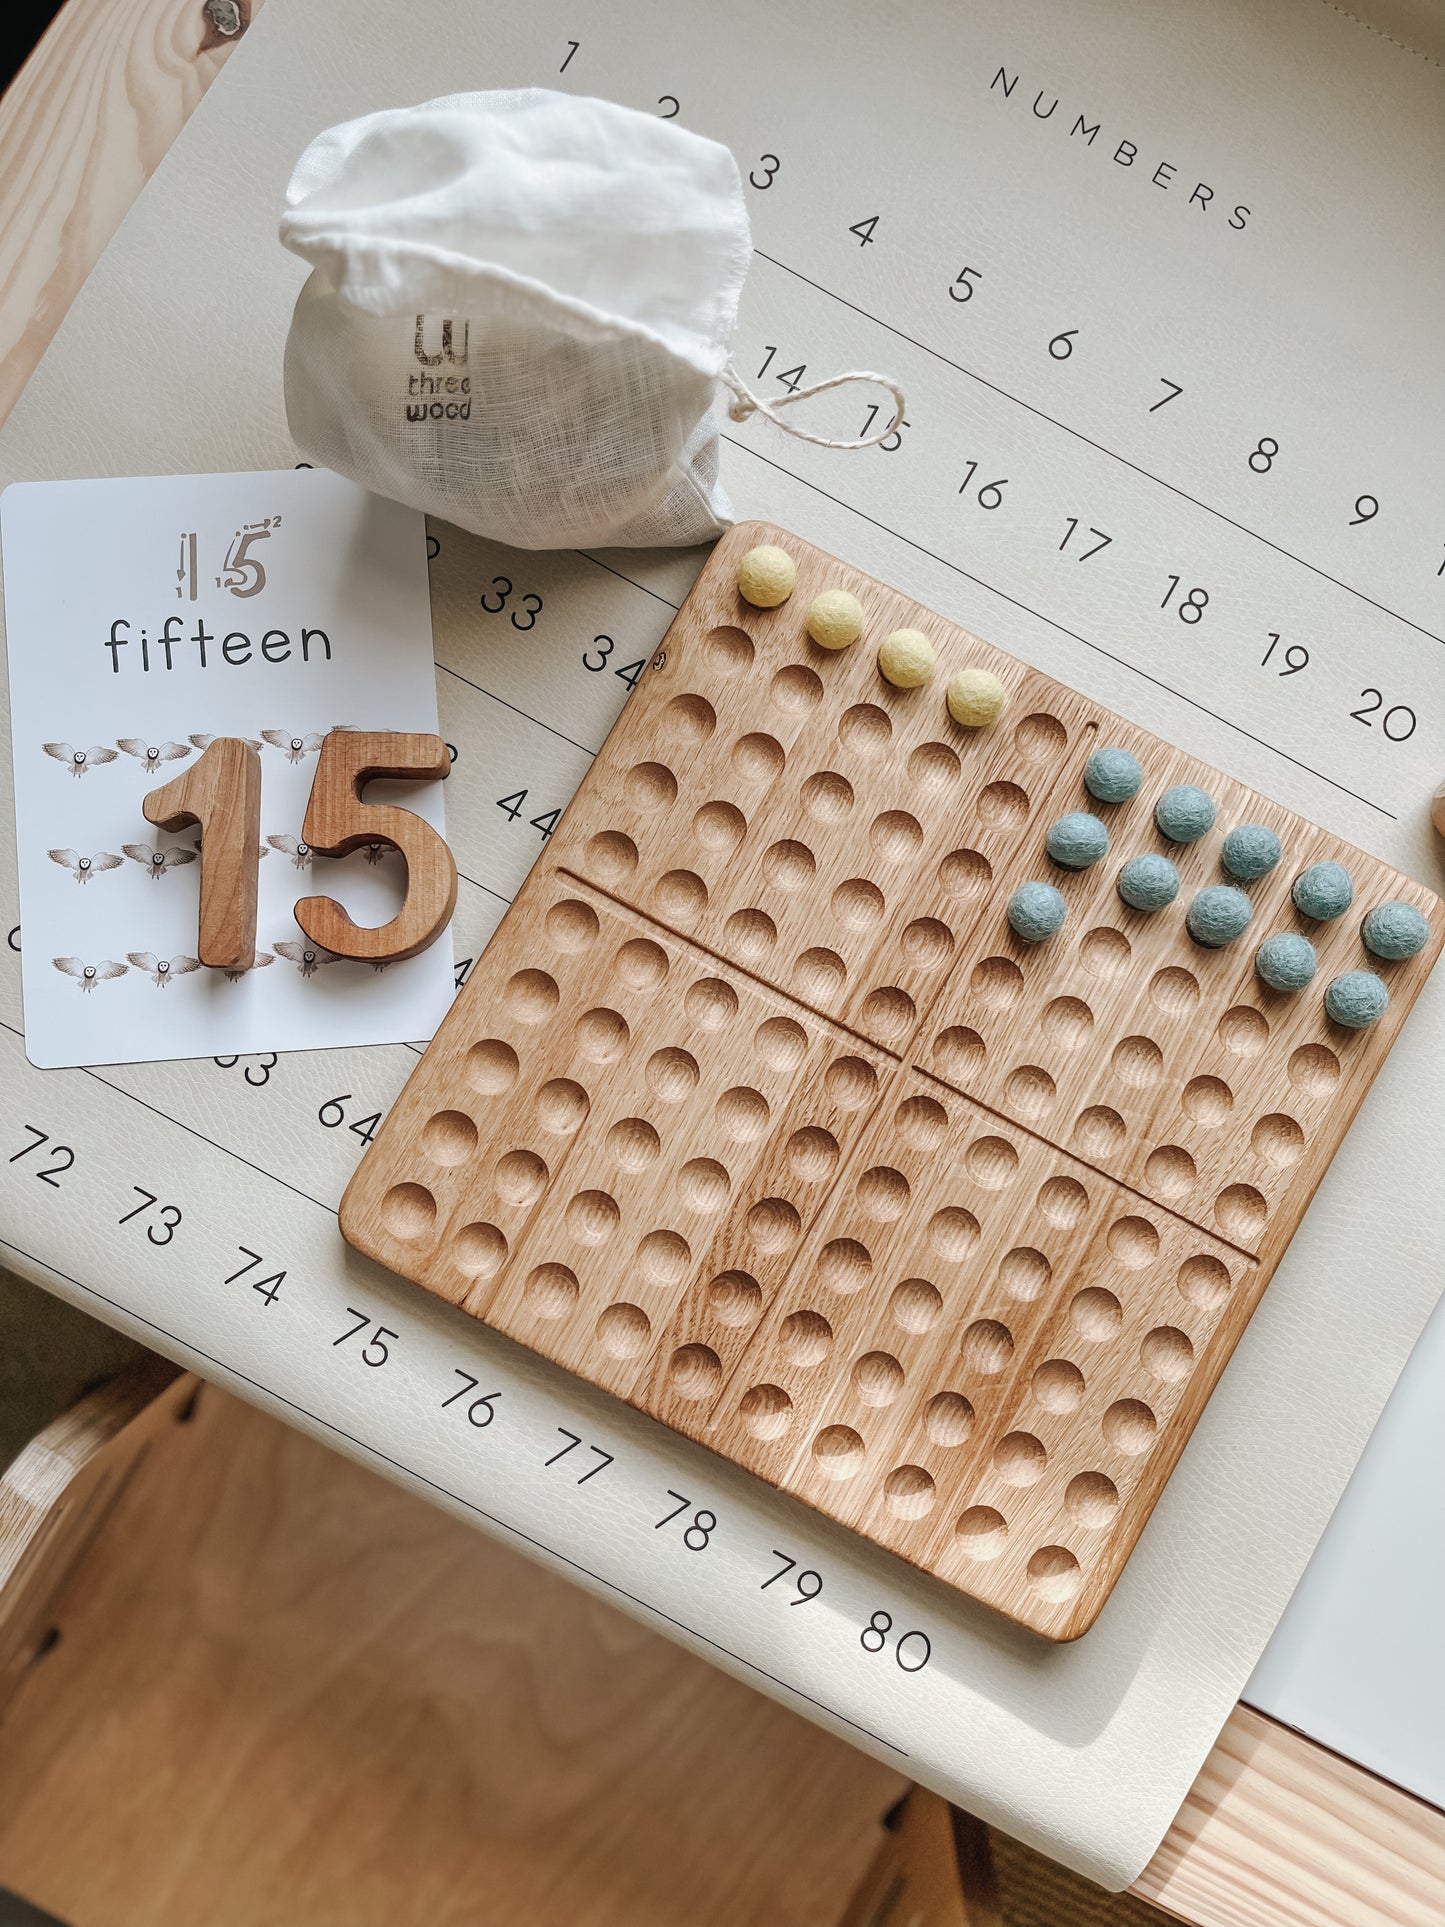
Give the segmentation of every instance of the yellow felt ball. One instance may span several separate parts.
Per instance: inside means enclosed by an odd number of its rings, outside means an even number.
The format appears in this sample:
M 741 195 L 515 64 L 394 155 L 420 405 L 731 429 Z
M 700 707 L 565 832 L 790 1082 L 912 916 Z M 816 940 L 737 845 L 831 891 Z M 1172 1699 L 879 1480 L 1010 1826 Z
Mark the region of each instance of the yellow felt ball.
M 795 565 L 790 555 L 779 546 L 766 545 L 752 548 L 743 557 L 738 570 L 738 588 L 741 595 L 750 605 L 760 608 L 774 608 L 786 601 L 793 594 L 796 578 Z
M 893 686 L 905 689 L 919 687 L 930 679 L 936 664 L 936 654 L 928 638 L 920 631 L 904 628 L 889 633 L 877 653 L 880 674 Z
M 993 673 L 979 668 L 968 668 L 958 672 L 950 681 L 947 694 L 947 707 L 954 721 L 967 728 L 978 728 L 993 722 L 1002 711 L 1006 697 L 1004 686 Z
M 826 591 L 814 599 L 808 611 L 806 625 L 809 636 L 821 647 L 836 650 L 850 646 L 861 637 L 863 625 L 863 610 L 857 598 L 847 591 L 834 589 Z

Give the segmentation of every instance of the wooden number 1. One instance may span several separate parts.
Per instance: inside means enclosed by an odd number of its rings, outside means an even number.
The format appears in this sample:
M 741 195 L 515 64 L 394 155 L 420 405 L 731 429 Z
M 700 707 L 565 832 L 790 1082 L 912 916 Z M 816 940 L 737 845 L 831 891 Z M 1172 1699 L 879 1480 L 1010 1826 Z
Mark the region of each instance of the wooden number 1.
M 370 843 L 385 842 L 400 850 L 407 867 L 406 892 L 400 911 L 389 923 L 374 927 L 357 926 L 342 906 L 326 896 L 309 896 L 297 902 L 293 915 L 308 938 L 344 957 L 374 962 L 400 960 L 416 954 L 431 944 L 450 920 L 457 893 L 457 870 L 450 851 L 441 835 L 416 813 L 397 805 L 363 802 L 360 790 L 375 778 L 446 778 L 451 764 L 445 742 L 430 733 L 332 731 L 322 743 L 303 828 L 303 839 L 322 854 L 339 857 Z
M 201 964 L 231 970 L 249 970 L 255 958 L 261 773 L 258 752 L 249 742 L 236 738 L 217 738 L 185 773 L 146 797 L 142 808 L 149 823 L 171 833 L 197 823 L 202 841 L 198 953 Z

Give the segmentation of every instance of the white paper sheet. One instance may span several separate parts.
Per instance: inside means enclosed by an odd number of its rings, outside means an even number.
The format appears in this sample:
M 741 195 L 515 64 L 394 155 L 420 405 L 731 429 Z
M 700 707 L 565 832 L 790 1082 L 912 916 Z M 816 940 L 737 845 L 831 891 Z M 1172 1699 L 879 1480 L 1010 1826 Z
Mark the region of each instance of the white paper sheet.
M 1445 1306 L 1442 1300 L 1426 1328 L 1295 1594 L 1243 1694 L 1249 1703 L 1445 1811 L 1445 1656 L 1440 1648 L 1441 1602 L 1445 1590 Z
M 881 366 L 906 383 L 909 425 L 895 450 L 852 458 L 790 444 L 764 423 L 728 428 L 724 479 L 741 512 L 771 516 L 1440 888 L 1427 814 L 1445 713 L 1441 566 L 1438 324 L 1441 72 L 1319 0 L 1213 0 L 1166 10 L 1142 0 L 940 0 L 899 11 L 754 0 L 685 11 L 659 0 L 461 11 L 441 0 L 270 0 L 85 288 L 0 440 L 0 476 L 280 466 L 292 459 L 281 402 L 281 343 L 303 271 L 273 240 L 293 158 L 322 126 L 377 107 L 476 86 L 555 84 L 671 114 L 736 149 L 758 243 L 735 350 L 749 380 Z M 9 1261 L 536 1555 L 1005 1829 L 1114 1887 L 1132 1880 L 1160 1840 L 1287 1600 L 1440 1287 L 1445 978 L 1428 987 L 1308 1214 L 1096 1627 L 1072 1647 L 1051 1649 L 342 1249 L 333 1210 L 375 1112 L 416 1061 L 403 1047 L 284 1056 L 272 1070 L 198 1062 L 99 1072 L 28 1073 L 17 1036 L 0 1031 L 0 1077 L 15 1080 L 24 1120 L 72 1150 L 85 1192 L 40 1184 L 36 1152 L 0 1170 Z M 521 555 L 434 526 L 433 607 L 443 731 L 461 752 L 447 786 L 448 835 L 461 867 L 456 968 L 474 957 L 596 747 L 698 567 L 696 555 Z M 117 1224 L 139 1183 L 186 1212 L 164 1251 Z M 658 1529 L 672 1488 L 718 1516 L 703 1554 Z M 818 1600 L 794 1608 L 770 1578 L 785 1554 L 824 1580 Z M 374 1370 L 344 1336 L 362 1315 L 397 1335 Z M 853 395 L 812 418 L 827 433 L 863 428 Z M 0 1024 L 19 1029 L 18 968 L 0 969 Z M 926 1666 L 900 1667 L 896 1636 L 917 1629 L 930 1641 Z M 468 1423 L 467 1382 L 500 1396 L 484 1428 Z M 880 1610 L 894 1633 L 876 1652 L 860 1636 Z M 280 1267 L 288 1273 L 274 1304 L 249 1286 Z
M 337 861 L 314 855 L 300 836 L 322 737 L 333 727 L 437 731 L 423 518 L 326 471 L 17 483 L 0 499 L 23 925 L 26 1054 L 40 1068 L 396 1042 L 431 1034 L 454 993 L 449 941 L 382 970 L 342 959 L 308 941 L 291 914 L 298 896 L 331 894 L 363 925 L 387 921 L 399 905 L 400 859 L 383 845 Z M 256 965 L 242 974 L 206 969 L 196 961 L 200 858 L 198 831 L 160 832 L 142 814 L 143 797 L 198 761 L 212 737 L 251 739 L 263 766 Z M 384 784 L 369 794 L 396 796 L 444 832 L 441 786 Z

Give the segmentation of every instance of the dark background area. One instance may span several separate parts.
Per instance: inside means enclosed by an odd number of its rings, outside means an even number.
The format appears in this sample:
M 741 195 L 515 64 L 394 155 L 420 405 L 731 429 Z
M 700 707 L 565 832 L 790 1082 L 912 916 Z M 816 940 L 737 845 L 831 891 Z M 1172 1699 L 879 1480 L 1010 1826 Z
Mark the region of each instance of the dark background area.
M 6 23 L 0 38 L 0 90 L 7 86 L 60 9 L 59 0 L 11 0 L 6 9 Z M 76 0 L 77 5 L 100 4 L 102 0 Z

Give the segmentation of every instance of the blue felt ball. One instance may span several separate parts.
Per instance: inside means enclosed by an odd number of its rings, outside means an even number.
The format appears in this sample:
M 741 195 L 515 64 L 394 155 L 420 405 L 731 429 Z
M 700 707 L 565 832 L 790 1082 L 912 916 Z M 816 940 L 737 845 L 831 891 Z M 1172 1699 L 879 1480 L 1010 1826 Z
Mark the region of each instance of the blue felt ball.
M 1260 945 L 1255 958 L 1256 971 L 1261 980 L 1271 988 L 1286 992 L 1293 992 L 1303 989 L 1312 981 L 1317 969 L 1317 957 L 1313 945 L 1304 937 L 1294 933 L 1280 933 L 1268 938 Z
M 1253 907 L 1248 897 L 1233 886 L 1217 885 L 1200 890 L 1190 904 L 1186 920 L 1188 931 L 1195 941 L 1206 947 L 1217 948 L 1234 941 L 1244 933 L 1252 917 Z
M 1159 799 L 1155 814 L 1158 827 L 1166 838 L 1180 844 L 1193 843 L 1206 834 L 1215 821 L 1216 807 L 1213 798 L 1205 791 L 1197 786 L 1185 784 L 1172 787 Z
M 1366 971 L 1353 971 L 1336 978 L 1328 987 L 1325 1000 L 1327 1012 L 1335 1022 L 1352 1029 L 1362 1028 L 1374 1022 L 1384 1013 L 1389 1001 L 1387 988 L 1378 976 Z
M 1323 861 L 1308 867 L 1294 882 L 1292 894 L 1295 906 L 1304 915 L 1318 921 L 1332 920 L 1343 914 L 1351 905 L 1354 893 L 1352 881 L 1347 870 L 1335 861 Z
M 1174 865 L 1165 857 L 1155 854 L 1145 854 L 1129 859 L 1122 868 L 1117 881 L 1118 894 L 1126 904 L 1137 910 L 1148 912 L 1160 910 L 1172 902 L 1179 892 L 1179 877 Z
M 1139 791 L 1143 778 L 1142 766 L 1132 753 L 1118 748 L 1102 748 L 1092 753 L 1087 760 L 1084 776 L 1085 787 L 1096 800 L 1106 803 L 1120 803 L 1132 799 Z
M 1066 916 L 1066 903 L 1061 893 L 1053 886 L 1044 882 L 1028 882 L 1015 891 L 1009 902 L 1007 913 L 1009 923 L 1014 932 L 1026 942 L 1038 943 L 1057 933 L 1064 923 Z
M 1105 856 L 1109 847 L 1108 831 L 1100 819 L 1087 812 L 1077 811 L 1061 817 L 1050 826 L 1046 836 L 1046 850 L 1055 863 L 1072 870 L 1083 870 Z
M 1281 859 L 1282 847 L 1279 837 L 1269 827 L 1253 824 L 1238 825 L 1225 836 L 1221 852 L 1222 865 L 1227 873 L 1243 882 L 1257 880 L 1272 871 Z
M 1429 925 L 1423 913 L 1413 905 L 1400 901 L 1391 901 L 1372 909 L 1363 920 L 1362 935 L 1365 946 L 1374 956 L 1390 961 L 1399 961 L 1416 955 L 1429 940 Z

